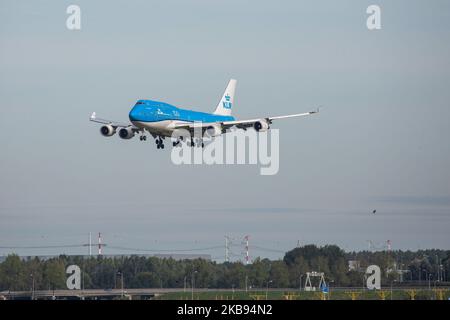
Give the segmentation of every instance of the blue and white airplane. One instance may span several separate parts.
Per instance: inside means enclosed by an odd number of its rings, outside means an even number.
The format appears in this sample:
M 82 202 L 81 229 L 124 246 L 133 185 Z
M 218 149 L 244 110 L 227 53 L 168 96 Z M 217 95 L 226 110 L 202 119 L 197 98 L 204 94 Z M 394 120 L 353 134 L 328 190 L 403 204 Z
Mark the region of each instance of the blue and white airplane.
M 251 127 L 260 132 L 269 130 L 273 120 L 288 118 L 305 116 L 317 113 L 319 110 L 304 113 L 247 120 L 236 120 L 231 115 L 234 99 L 236 84 L 236 80 L 231 79 L 228 84 L 225 91 L 216 108 L 213 114 L 194 111 L 178 108 L 167 103 L 150 100 L 138 100 L 129 113 L 129 119 L 132 124 L 121 123 L 104 119 L 97 118 L 95 112 L 92 113 L 90 120 L 104 125 L 100 129 L 102 136 L 113 136 L 117 131 L 121 139 L 132 139 L 136 134 L 140 134 L 140 141 L 146 140 L 146 130 L 154 138 L 158 149 L 164 149 L 163 139 L 166 137 L 171 137 L 174 131 L 178 129 L 186 129 L 190 134 L 190 140 L 187 145 L 193 146 L 204 146 L 202 139 L 197 139 L 197 143 L 194 142 L 194 128 L 202 128 L 202 134 L 207 134 L 211 137 L 217 136 L 227 132 L 227 130 L 233 127 L 246 130 Z M 178 146 L 183 138 L 182 136 L 173 142 L 173 146 Z

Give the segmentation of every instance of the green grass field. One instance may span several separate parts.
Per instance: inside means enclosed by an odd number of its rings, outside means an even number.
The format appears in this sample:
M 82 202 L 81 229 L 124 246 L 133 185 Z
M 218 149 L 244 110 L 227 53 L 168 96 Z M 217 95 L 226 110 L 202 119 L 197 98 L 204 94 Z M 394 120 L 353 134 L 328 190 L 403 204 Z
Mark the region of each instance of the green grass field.
M 434 291 L 418 289 L 414 290 L 394 290 L 392 298 L 390 289 L 384 290 L 372 291 L 364 290 L 359 290 L 338 290 L 325 294 L 318 292 L 281 291 L 269 291 L 267 294 L 267 300 L 359 300 L 392 300 L 427 300 L 447 300 L 450 296 L 450 290 L 440 290 Z M 216 291 L 208 292 L 194 292 L 194 300 L 266 300 L 266 291 L 253 291 L 249 292 L 241 291 L 230 292 Z M 192 292 L 177 292 L 164 294 L 154 299 L 162 300 L 192 300 Z

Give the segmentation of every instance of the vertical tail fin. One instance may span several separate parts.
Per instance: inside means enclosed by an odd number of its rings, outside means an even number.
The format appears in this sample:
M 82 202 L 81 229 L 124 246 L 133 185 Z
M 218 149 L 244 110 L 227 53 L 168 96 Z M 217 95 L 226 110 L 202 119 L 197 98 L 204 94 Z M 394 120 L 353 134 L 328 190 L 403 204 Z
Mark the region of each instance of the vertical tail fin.
M 228 84 L 225 91 L 214 112 L 214 114 L 227 116 L 231 115 L 233 105 L 234 101 L 234 97 L 236 85 L 236 81 L 235 79 L 231 79 Z

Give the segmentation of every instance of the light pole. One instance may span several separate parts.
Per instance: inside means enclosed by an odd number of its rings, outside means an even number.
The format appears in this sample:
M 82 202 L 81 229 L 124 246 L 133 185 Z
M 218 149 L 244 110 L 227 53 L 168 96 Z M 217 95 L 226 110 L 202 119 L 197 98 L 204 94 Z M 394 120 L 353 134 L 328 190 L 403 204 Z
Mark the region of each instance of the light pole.
M 274 281 L 270 280 L 268 282 L 267 280 L 266 293 L 266 301 L 268 298 L 268 293 L 269 283 L 273 282 Z
M 194 293 L 195 277 L 195 273 L 199 272 L 195 270 L 195 271 L 192 272 L 191 285 L 191 290 L 192 288 L 191 295 L 191 300 L 195 299 L 194 298 Z
M 393 282 L 391 279 L 391 298 L 390 296 L 391 299 L 389 300 L 392 300 L 393 290 L 392 286 Z
M 186 292 L 186 282 L 187 276 L 185 276 L 184 279 L 184 292 Z
M 302 290 L 302 278 L 303 274 L 300 274 L 299 279 L 299 292 L 303 291 Z
M 120 275 L 121 277 L 121 297 L 123 300 L 124 294 L 124 285 L 123 276 L 123 272 L 119 271 L 118 270 L 117 275 Z
M 436 253 L 436 257 L 437 271 L 437 277 L 439 281 L 440 279 L 440 267 L 439 269 L 440 264 L 438 255 Z
M 245 291 L 248 292 L 248 275 L 246 275 L 245 278 Z
M 331 284 L 334 283 L 334 280 L 330 280 L 329 283 L 328 287 L 329 293 L 329 298 L 331 301 Z
M 35 282 L 34 275 L 35 274 L 31 273 L 30 276 L 32 280 L 32 286 L 31 290 L 32 288 L 31 300 L 34 300 L 34 294 Z
M 390 296 L 391 300 L 393 300 L 393 283 L 396 282 L 397 282 L 397 280 L 393 280 L 392 282 L 391 280 L 391 298 Z
M 84 277 L 85 272 L 85 260 L 86 259 L 82 258 L 82 267 L 81 274 L 82 272 L 81 278 L 82 276 L 81 281 L 81 300 L 83 300 L 85 299 L 84 295 L 85 275 Z
M 428 277 L 429 289 L 431 292 L 431 282 L 432 274 L 430 273 L 429 272 Z
M 424 270 L 421 271 L 424 272 L 425 272 L 425 282 L 427 280 L 428 276 L 428 272 L 425 268 Z
M 436 283 L 440 281 L 438 280 L 434 280 L 434 293 L 435 291 L 434 295 L 434 299 L 437 300 L 436 284 Z
M 363 283 L 362 288 L 364 292 L 366 288 L 367 276 L 368 275 L 364 274 L 363 279 Z

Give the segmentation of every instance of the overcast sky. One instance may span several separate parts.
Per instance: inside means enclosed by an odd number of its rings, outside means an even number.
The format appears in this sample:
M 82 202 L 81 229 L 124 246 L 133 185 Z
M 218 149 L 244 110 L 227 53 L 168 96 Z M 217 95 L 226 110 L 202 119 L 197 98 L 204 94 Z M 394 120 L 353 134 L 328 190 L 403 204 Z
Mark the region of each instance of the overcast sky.
M 254 249 L 250 256 L 279 257 L 298 243 L 337 244 L 348 250 L 367 249 L 369 240 L 379 247 L 389 238 L 394 249 L 449 248 L 450 236 L 450 1 L 240 1 L 0 1 L 0 246 L 37 246 L 87 243 L 89 233 L 104 233 L 105 253 L 131 252 L 112 248 L 183 249 L 222 246 L 225 234 L 234 238 L 233 259 L 242 259 L 242 238 L 248 234 L 252 245 L 275 250 Z M 320 105 L 325 106 L 318 116 L 278 121 L 272 127 L 280 129 L 280 170 L 276 176 L 261 176 L 255 165 L 201 166 L 173 165 L 169 149 L 157 150 L 152 138 L 146 142 L 101 137 L 98 125 L 87 121 L 91 112 L 118 121 L 128 121 L 128 112 L 137 99 L 162 100 L 178 106 L 211 113 L 231 76 L 238 80 L 233 115 L 241 119 L 309 111 Z M 0 249 L 0 254 L 15 252 L 22 254 L 85 253 L 87 248 L 43 249 Z M 66 7 L 72 3 L 81 6 L 81 31 L 71 31 L 66 28 Z M 382 30 L 368 31 L 366 8 L 371 4 L 380 4 Z M 194 252 L 209 253 L 221 260 L 224 248 Z

